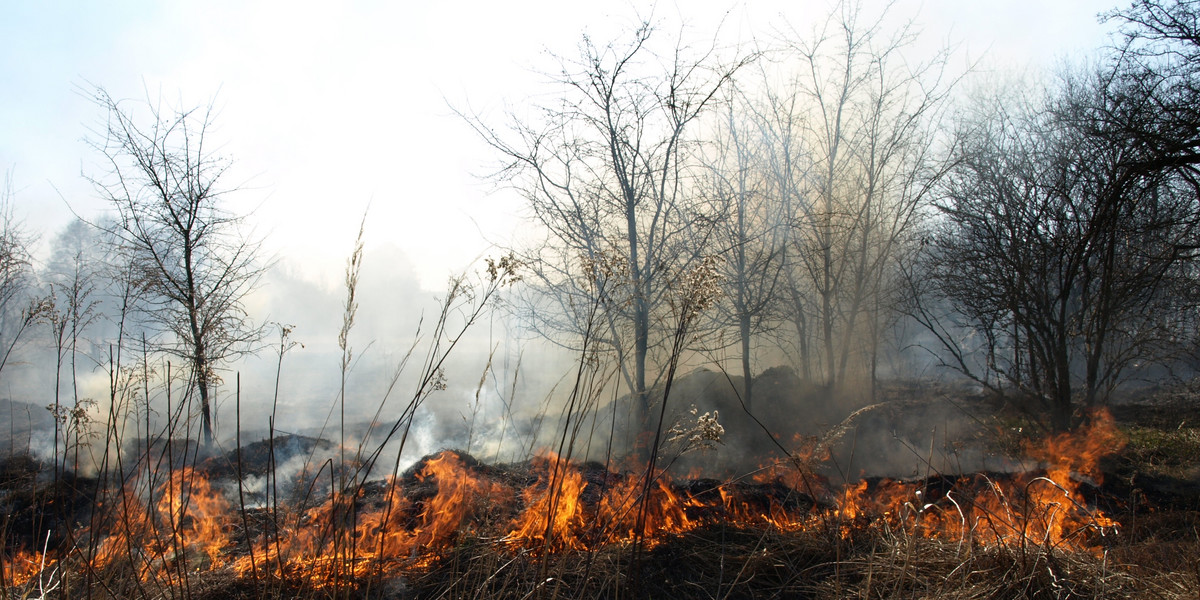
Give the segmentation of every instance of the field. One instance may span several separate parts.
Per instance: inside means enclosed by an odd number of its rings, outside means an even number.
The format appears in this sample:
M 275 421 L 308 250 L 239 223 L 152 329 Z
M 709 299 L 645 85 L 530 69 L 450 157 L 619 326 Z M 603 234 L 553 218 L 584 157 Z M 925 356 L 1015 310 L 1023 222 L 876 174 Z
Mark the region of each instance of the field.
M 578 463 L 545 451 L 520 462 L 488 463 L 452 449 L 425 457 L 392 478 L 366 478 L 351 461 L 335 466 L 336 444 L 299 436 L 279 436 L 205 458 L 196 445 L 177 440 L 124 451 L 123 483 L 59 472 L 22 454 L 9 456 L 0 468 L 4 516 L 4 595 L 11 598 L 340 598 L 534 598 L 659 597 L 687 598 L 1193 598 L 1200 592 L 1200 426 L 1188 391 L 1151 390 L 1116 404 L 1074 433 L 1046 436 L 1027 426 L 1019 411 L 941 389 L 936 394 L 975 415 L 971 436 L 945 443 L 964 457 L 981 452 L 1005 469 L 950 472 L 929 462 L 921 476 L 838 475 L 854 435 L 866 449 L 869 429 L 887 430 L 932 404 L 915 397 L 914 387 L 895 386 L 882 404 L 845 422 L 841 440 L 796 436 L 756 468 L 714 476 L 679 463 L 647 475 L 633 459 Z M 281 467 L 298 456 L 307 464 L 299 470 Z M 684 390 L 703 373 L 680 379 Z M 893 429 L 889 435 L 912 439 L 911 433 Z M 705 451 L 690 457 L 703 464 Z

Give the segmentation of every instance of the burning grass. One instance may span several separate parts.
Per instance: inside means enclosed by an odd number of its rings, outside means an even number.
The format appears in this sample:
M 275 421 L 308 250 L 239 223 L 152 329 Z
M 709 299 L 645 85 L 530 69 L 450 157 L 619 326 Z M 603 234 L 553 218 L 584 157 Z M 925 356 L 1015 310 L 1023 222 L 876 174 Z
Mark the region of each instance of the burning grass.
M 547 454 L 521 464 L 485 465 L 452 450 L 426 457 L 401 476 L 334 489 L 318 500 L 243 507 L 210 479 L 211 472 L 189 468 L 135 473 L 115 490 L 93 482 L 72 482 L 72 489 L 95 493 L 94 510 L 86 514 L 53 492 L 40 496 L 45 514 L 40 524 L 6 518 L 3 587 L 12 597 L 335 597 L 343 594 L 379 597 L 609 597 L 632 593 L 648 597 L 894 597 L 1029 598 L 1182 596 L 1200 591 L 1200 564 L 1193 558 L 1200 546 L 1195 520 L 1169 537 L 1147 523 L 1162 515 L 1137 515 L 1139 503 L 1114 498 L 1100 487 L 1099 459 L 1121 443 L 1110 418 L 1100 417 L 1074 435 L 1060 435 L 1025 449 L 1038 466 L 1021 473 L 979 473 L 905 481 L 875 477 L 839 487 L 797 463 L 783 462 L 740 480 L 674 479 L 667 473 L 653 473 L 646 488 L 645 473 L 613 471 L 598 463 L 579 464 Z M 61 481 L 40 490 L 67 490 Z M 20 495 L 9 491 L 9 506 Z

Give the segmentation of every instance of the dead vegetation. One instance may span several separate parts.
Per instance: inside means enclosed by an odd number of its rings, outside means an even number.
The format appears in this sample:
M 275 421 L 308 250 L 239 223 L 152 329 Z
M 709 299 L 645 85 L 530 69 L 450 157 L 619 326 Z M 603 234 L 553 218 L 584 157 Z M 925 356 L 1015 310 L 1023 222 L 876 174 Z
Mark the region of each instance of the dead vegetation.
M 614 493 L 640 478 L 593 463 L 567 465 L 549 458 L 514 464 L 486 464 L 453 452 L 427 457 L 398 477 L 394 486 L 376 479 L 361 486 L 354 496 L 274 509 L 268 504 L 243 509 L 231 502 L 218 520 L 221 544 L 210 554 L 188 537 L 202 531 L 203 511 L 162 512 L 158 532 L 127 536 L 120 546 L 105 546 L 115 533 L 93 534 L 79 525 L 97 522 L 86 509 L 96 482 L 39 481 L 33 460 L 13 457 L 3 465 L 4 598 L 625 598 L 1194 598 L 1200 591 L 1200 497 L 1177 491 L 1188 482 L 1149 477 L 1167 457 L 1148 458 L 1136 442 L 1104 462 L 1100 476 L 1071 475 L 1078 492 L 1043 506 L 1031 504 L 1038 485 L 1060 490 L 1067 482 L 1048 483 L 1050 472 L 937 475 L 916 480 L 866 479 L 844 490 L 813 474 L 811 496 L 785 477 L 668 480 L 652 500 L 661 510 L 652 531 L 640 538 L 628 535 L 628 514 L 639 498 Z M 1082 510 L 1078 527 L 1057 537 L 1031 529 L 1040 520 L 1065 519 L 1072 507 Z M 1004 498 L 1006 515 L 980 500 L 989 494 Z M 202 505 L 201 487 L 179 496 Z M 871 502 L 850 510 L 851 491 Z M 995 531 L 1015 525 L 1021 533 L 1004 538 Z M 1125 433 L 1147 425 L 1122 421 L 1118 428 Z M 521 529 L 516 523 L 524 517 L 543 529 Z M 375 552 L 387 532 L 391 552 Z M 677 495 L 678 512 L 671 512 L 667 493 Z M 453 463 L 454 471 L 435 471 L 437 463 Z M 371 521 L 390 506 L 388 522 Z M 453 530 L 434 524 L 452 517 Z M 98 562 L 107 547 L 116 558 Z M 299 531 L 315 534 L 297 543 Z M 119 505 L 102 510 L 110 519 Z M 669 515 L 686 522 L 667 525 Z M 613 507 L 620 496 L 631 504 Z

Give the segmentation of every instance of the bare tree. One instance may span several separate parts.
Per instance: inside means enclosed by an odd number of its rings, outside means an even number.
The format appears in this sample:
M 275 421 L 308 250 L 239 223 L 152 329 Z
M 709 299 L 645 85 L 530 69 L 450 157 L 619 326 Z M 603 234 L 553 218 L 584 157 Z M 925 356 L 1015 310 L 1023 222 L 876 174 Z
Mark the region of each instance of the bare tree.
M 810 324 L 813 320 L 811 296 L 801 277 L 801 261 L 794 241 L 792 228 L 805 205 L 806 187 L 813 165 L 804 134 L 806 123 L 801 106 L 805 99 L 793 89 L 779 89 L 775 86 L 764 86 L 762 97 L 757 104 L 749 104 L 765 142 L 760 154 L 761 166 L 767 173 L 766 186 L 769 195 L 778 202 L 779 217 L 785 226 L 784 238 L 778 259 L 783 276 L 776 302 L 776 318 L 793 326 L 795 334 L 791 341 L 795 346 L 801 376 L 808 381 L 813 375 L 811 344 L 814 338 Z M 780 348 L 789 346 L 786 335 L 781 335 Z
M 1079 409 L 1102 403 L 1135 366 L 1172 361 L 1183 346 L 1195 342 L 1198 301 L 1195 268 L 1200 241 L 1200 169 L 1200 7 L 1188 0 L 1137 0 L 1104 16 L 1120 26 L 1121 41 L 1106 64 L 1094 72 L 1068 74 L 1043 98 L 1006 98 L 992 102 L 960 131 L 959 165 L 949 179 L 941 209 L 946 218 L 931 240 L 923 270 L 913 276 L 929 293 L 919 316 L 941 342 L 943 360 L 998 392 L 1014 391 L 1048 414 L 1055 429 L 1071 427 Z
M 11 204 L 12 194 L 11 173 L 7 173 L 0 195 L 0 373 L 7 365 L 28 331 L 45 314 L 46 306 L 44 300 L 30 293 L 31 279 L 31 261 L 28 250 L 32 240 L 15 215 Z
M 221 364 L 253 350 L 264 330 L 249 317 L 242 302 L 260 280 L 259 243 L 241 234 L 242 217 L 229 213 L 222 205 L 223 198 L 234 189 L 225 187 L 223 179 L 229 164 L 206 145 L 213 114 L 212 106 L 164 112 L 159 105 L 146 104 L 148 121 L 141 125 L 131 107 L 97 88 L 94 101 L 107 112 L 107 121 L 92 145 L 106 158 L 111 172 L 91 180 L 119 216 L 111 231 L 118 254 L 130 262 L 143 292 L 140 310 L 148 325 L 158 331 L 157 348 L 184 360 L 190 368 L 190 380 L 199 394 L 203 440 L 211 445 L 213 389 L 219 380 L 216 371 Z
M 820 344 L 822 378 L 829 387 L 844 384 L 850 371 L 858 368 L 873 379 L 881 333 L 891 313 L 899 258 L 913 241 L 914 219 L 940 169 L 932 153 L 932 132 L 954 81 L 946 79 L 946 52 L 939 52 L 924 62 L 907 60 L 901 54 L 911 48 L 918 33 L 908 25 L 890 33 L 882 28 L 887 12 L 870 18 L 855 3 L 843 3 L 809 41 L 792 31 L 788 51 L 795 74 L 784 88 L 770 92 L 760 112 L 764 129 L 774 141 L 770 162 L 778 191 L 792 223 L 793 243 L 787 257 L 794 270 L 787 277 L 806 371 L 809 338 Z
M 719 329 L 733 328 L 739 352 L 743 381 L 742 400 L 748 411 L 753 408 L 752 364 L 755 338 L 776 328 L 778 293 L 784 289 L 784 260 L 788 243 L 785 206 L 774 192 L 766 157 L 769 138 L 763 135 L 752 111 L 741 102 L 730 100 L 726 105 L 725 117 L 708 144 L 708 193 L 714 206 L 716 225 L 711 237 L 713 245 L 724 259 L 720 264 L 720 280 L 723 291 L 713 313 Z
M 1003 98 L 984 103 L 975 117 L 962 120 L 955 167 L 941 185 L 937 207 L 943 217 L 930 237 L 924 268 L 912 278 L 924 286 L 933 303 L 918 311 L 918 317 L 939 339 L 950 365 L 997 392 L 1016 391 L 1047 413 L 1055 430 L 1071 427 L 1078 406 L 1091 407 L 1103 401 L 1132 365 L 1167 358 L 1181 336 L 1180 318 L 1193 312 L 1197 296 L 1193 272 L 1200 241 L 1200 209 L 1194 185 L 1176 170 L 1147 169 L 1155 152 L 1140 141 L 1102 124 L 1110 109 L 1105 73 L 1069 76 L 1044 98 Z M 944 315 L 928 309 L 940 300 L 950 305 Z
M 1193 0 L 1134 0 L 1127 8 L 1106 13 L 1104 19 L 1119 24 L 1122 42 L 1113 52 L 1102 81 L 1105 99 L 1089 116 L 1093 119 L 1093 134 L 1121 134 L 1138 142 L 1142 148 L 1139 158 L 1142 170 L 1171 169 L 1194 182 L 1196 165 L 1200 163 L 1200 6 Z
M 695 192 L 692 130 L 702 115 L 717 102 L 719 91 L 747 59 L 721 62 L 715 49 L 694 56 L 679 43 L 660 56 L 651 46 L 655 28 L 644 22 L 625 43 L 598 45 L 585 36 L 577 60 L 561 59 L 561 96 L 539 108 L 538 122 L 530 123 L 514 118 L 507 133 L 496 132 L 476 118 L 467 119 L 476 130 L 507 162 L 496 178 L 517 188 L 526 198 L 537 220 L 547 233 L 547 241 L 523 258 L 534 280 L 545 292 L 536 311 L 542 328 L 554 332 L 576 334 L 583 321 L 575 318 L 580 308 L 590 306 L 589 290 L 606 289 L 607 343 L 616 351 L 626 382 L 637 399 L 637 411 L 643 421 L 648 413 L 648 364 L 653 365 L 652 353 L 666 351 L 671 328 L 660 324 L 671 273 L 683 272 L 705 249 L 696 239 L 707 234 L 700 199 Z M 623 281 L 589 286 L 586 265 L 605 264 Z
M 88 424 L 88 409 L 95 401 L 80 396 L 78 381 L 78 361 L 82 344 L 85 357 L 98 358 L 90 355 L 85 334 L 100 316 L 101 301 L 97 297 L 97 277 L 98 259 L 93 231 L 84 221 L 72 221 L 55 239 L 51 255 L 43 275 L 50 288 L 47 296 L 49 303 L 46 319 L 50 325 L 55 349 L 55 381 L 54 404 L 49 407 L 56 419 L 55 448 L 63 452 L 61 465 L 56 461 L 56 477 L 60 467 L 65 469 L 68 453 L 74 448 L 73 467 L 79 468 L 78 456 Z M 72 402 L 69 407 L 62 403 L 62 370 L 68 366 Z

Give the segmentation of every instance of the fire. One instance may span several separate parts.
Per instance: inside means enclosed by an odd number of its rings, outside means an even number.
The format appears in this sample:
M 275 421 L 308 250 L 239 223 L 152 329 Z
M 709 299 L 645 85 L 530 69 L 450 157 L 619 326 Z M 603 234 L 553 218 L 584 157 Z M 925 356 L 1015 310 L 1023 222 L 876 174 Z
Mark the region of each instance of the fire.
M 604 543 L 630 542 L 642 536 L 652 544 L 660 537 L 682 533 L 693 529 L 701 524 L 700 520 L 691 516 L 702 504 L 689 494 L 676 491 L 665 474 L 659 473 L 650 481 L 648 498 L 643 504 L 641 497 L 645 483 L 644 474 L 626 477 L 606 491 L 600 506 L 600 521 L 605 527 Z
M 538 481 L 522 493 L 526 508 L 515 521 L 511 530 L 505 538 L 510 544 L 547 550 L 586 549 L 589 545 L 583 533 L 586 524 L 593 521 L 597 517 L 595 510 L 589 510 L 582 498 L 586 485 L 583 475 L 576 465 L 551 454 L 539 457 L 533 462 L 538 475 Z
M 165 521 L 166 529 L 170 536 L 170 547 L 177 552 L 181 550 L 201 553 L 208 558 L 210 569 L 224 565 L 224 550 L 230 544 L 227 533 L 233 514 L 232 507 L 225 497 L 214 489 L 208 479 L 188 468 L 174 472 L 166 484 L 159 489 L 157 508 L 159 518 Z
M 1077 432 L 1058 434 L 1039 444 L 1026 446 L 1026 454 L 1044 463 L 1044 471 L 1033 471 L 1011 475 L 966 475 L 942 481 L 941 490 L 929 488 L 930 481 L 912 484 L 888 479 L 872 483 L 865 480 L 844 489 L 839 501 L 838 515 L 845 523 L 844 534 L 852 532 L 851 523 L 870 515 L 880 516 L 884 524 L 923 536 L 996 545 L 1020 545 L 1033 544 L 1077 550 L 1095 550 L 1094 536 L 1106 534 L 1120 525 L 1101 511 L 1090 509 L 1080 479 L 1089 478 L 1099 484 L 1099 459 L 1120 449 L 1123 441 L 1108 412 L 1100 412 L 1093 416 L 1089 424 Z
M 1120 438 L 1108 414 L 1099 414 L 1079 433 L 1058 435 L 1025 450 L 1040 466 L 1028 473 L 939 477 L 913 482 L 885 479 L 857 481 L 835 491 L 821 476 L 800 471 L 801 461 L 782 463 L 741 481 L 672 480 L 667 472 L 614 473 L 597 464 L 583 465 L 549 453 L 536 458 L 525 473 L 478 467 L 451 450 L 426 459 L 409 478 L 368 483 L 335 493 L 315 506 L 239 509 L 197 469 L 177 469 L 152 486 L 147 475 L 102 501 L 103 507 L 91 530 L 75 537 L 93 542 L 75 548 L 97 571 L 124 564 L 144 580 L 179 577 L 198 570 L 228 570 L 240 577 L 298 579 L 317 587 L 374 576 L 389 576 L 426 565 L 466 538 L 508 549 L 537 553 L 591 550 L 613 544 L 655 544 L 699 528 L 719 524 L 795 531 L 832 526 L 846 538 L 872 528 L 963 543 L 994 545 L 1038 545 L 1079 551 L 1097 548 L 1097 539 L 1119 524 L 1089 504 L 1082 481 L 1099 479 L 1098 460 L 1120 446 Z M 21 587 L 57 560 L 15 549 L 3 557 L 3 581 Z
M 460 456 L 453 452 L 445 452 L 426 462 L 424 469 L 416 475 L 420 481 L 430 481 L 437 485 L 437 493 L 420 514 L 418 544 L 423 547 L 440 547 L 453 542 L 455 538 L 473 523 L 473 517 L 480 514 L 491 502 L 503 499 L 510 495 L 512 491 L 497 482 L 488 481 L 466 468 Z
M 142 560 L 134 566 L 143 581 L 162 574 L 169 569 L 219 568 L 225 564 L 234 513 L 232 506 L 204 475 L 188 467 L 169 472 L 166 481 L 156 486 L 144 498 L 135 484 L 128 486 L 111 502 L 102 525 L 108 532 L 91 560 L 93 568 L 105 568 L 123 557 L 138 555 Z
M 343 578 L 351 579 L 376 574 L 389 574 L 404 563 L 419 563 L 426 555 L 446 548 L 477 525 L 483 525 L 490 504 L 502 499 L 511 492 L 498 483 L 486 480 L 467 467 L 457 453 L 447 451 L 427 461 L 415 477 L 419 483 L 436 485 L 436 493 L 429 498 L 417 500 L 407 497 L 400 482 L 390 477 L 375 501 L 368 500 L 365 486 L 353 494 L 335 494 L 323 503 L 290 519 L 286 518 L 276 534 L 265 533 L 249 554 L 234 561 L 233 568 L 241 576 L 262 574 L 284 578 L 299 576 L 318 587 Z
M 0 569 L 1 581 L 10 586 L 21 587 L 26 585 L 46 570 L 53 567 L 57 561 L 39 552 L 17 551 L 13 556 L 0 555 Z

